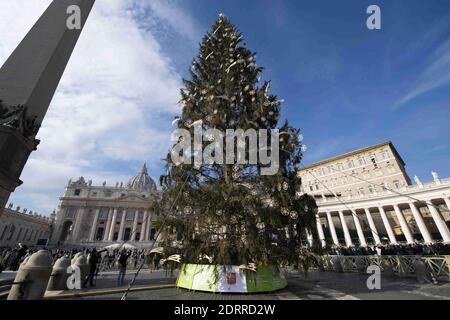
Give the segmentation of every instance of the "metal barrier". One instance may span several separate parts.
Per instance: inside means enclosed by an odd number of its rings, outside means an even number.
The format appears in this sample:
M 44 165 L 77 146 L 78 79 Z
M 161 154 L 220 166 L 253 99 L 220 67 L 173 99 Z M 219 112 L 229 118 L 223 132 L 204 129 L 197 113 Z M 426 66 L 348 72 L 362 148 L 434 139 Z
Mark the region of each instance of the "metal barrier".
M 0 280 L 0 300 L 6 300 L 7 297 L 11 288 L 14 283 L 14 279 L 9 279 L 5 280 Z
M 382 272 L 386 273 L 391 272 L 396 275 L 404 277 L 416 277 L 414 265 L 415 261 L 420 260 L 425 263 L 427 269 L 433 276 L 436 280 L 450 282 L 450 256 L 417 256 L 413 255 L 409 256 L 378 256 L 338 256 L 340 260 L 341 265 L 344 272 L 353 273 L 359 272 L 371 265 L 376 265 L 380 267 Z M 319 260 L 324 271 L 335 271 L 332 261 L 333 256 L 322 256 Z

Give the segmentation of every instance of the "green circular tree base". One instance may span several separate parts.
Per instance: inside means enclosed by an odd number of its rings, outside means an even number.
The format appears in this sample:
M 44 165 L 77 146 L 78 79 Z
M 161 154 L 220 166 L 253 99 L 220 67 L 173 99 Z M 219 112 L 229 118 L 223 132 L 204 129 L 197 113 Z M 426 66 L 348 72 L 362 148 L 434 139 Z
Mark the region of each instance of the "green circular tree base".
M 176 283 L 177 287 L 197 291 L 201 291 L 221 293 L 254 293 L 273 292 L 284 288 L 288 285 L 286 279 L 277 266 L 259 266 L 256 271 L 247 270 L 243 270 L 236 266 L 209 265 L 195 264 L 182 264 Z

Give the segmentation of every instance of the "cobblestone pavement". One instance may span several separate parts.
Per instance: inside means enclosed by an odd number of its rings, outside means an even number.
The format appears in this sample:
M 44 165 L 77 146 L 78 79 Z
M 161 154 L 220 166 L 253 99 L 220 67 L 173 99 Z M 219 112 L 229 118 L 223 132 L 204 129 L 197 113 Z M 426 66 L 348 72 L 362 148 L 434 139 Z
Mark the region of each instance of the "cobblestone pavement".
M 289 274 L 288 279 L 289 286 L 285 289 L 272 294 L 218 294 L 199 292 L 194 292 L 182 289 L 170 288 L 133 292 L 128 293 L 128 300 L 259 300 L 317 300 L 321 299 L 336 300 L 401 300 L 405 299 L 418 300 L 426 300 L 433 299 L 450 300 L 450 283 L 437 285 L 427 284 L 418 284 L 415 279 L 394 277 L 381 277 L 381 290 L 369 290 L 366 285 L 367 276 L 355 274 L 337 274 L 329 272 L 312 272 L 306 278 L 300 274 Z M 166 277 L 164 272 L 160 271 L 154 272 L 143 271 L 139 276 L 135 286 L 147 285 L 168 284 L 175 282 L 175 277 Z M 117 272 L 104 274 L 97 282 L 98 286 L 94 289 L 103 288 L 117 288 L 115 284 Z M 79 297 L 75 299 L 106 299 L 117 300 L 121 298 L 122 293 L 115 293 L 96 296 Z M 127 284 L 133 275 L 129 272 L 125 280 Z

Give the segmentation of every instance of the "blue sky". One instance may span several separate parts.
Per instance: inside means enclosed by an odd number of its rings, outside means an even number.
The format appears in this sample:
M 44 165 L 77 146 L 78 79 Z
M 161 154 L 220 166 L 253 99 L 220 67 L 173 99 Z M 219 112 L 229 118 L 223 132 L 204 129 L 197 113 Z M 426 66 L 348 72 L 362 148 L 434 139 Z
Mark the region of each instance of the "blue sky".
M 224 12 L 244 32 L 249 47 L 258 53 L 258 63 L 266 68 L 264 78 L 273 80 L 272 90 L 286 101 L 283 107 L 283 116 L 302 129 L 308 149 L 304 159 L 305 164 L 360 147 L 388 140 L 392 140 L 407 164 L 408 172 L 429 179 L 431 170 L 436 170 L 443 176 L 450 176 L 450 126 L 448 122 L 450 118 L 450 2 L 444 1 L 204 1 L 201 7 L 197 1 L 186 1 L 186 9 L 202 19 L 198 21 L 205 28 L 214 20 L 217 12 Z M 375 3 L 381 7 L 382 30 L 369 31 L 366 27 L 366 7 Z M 182 63 L 186 65 L 195 51 L 195 46 Z
M 282 116 L 303 130 L 307 149 L 304 160 L 306 164 L 361 147 L 391 139 L 405 161 L 409 175 L 416 174 L 424 180 L 431 180 L 431 170 L 437 171 L 443 177 L 450 177 L 450 2 L 445 0 L 415 1 L 369 1 L 357 0 L 335 1 L 280 1 L 258 0 L 249 1 L 221 0 L 146 1 L 128 0 L 98 0 L 67 70 L 40 134 L 43 143 L 27 165 L 22 178 L 25 182 L 12 197 L 12 201 L 46 213 L 56 206 L 67 180 L 82 175 L 98 184 L 107 179 L 110 185 L 127 179 L 137 171 L 144 161 L 148 161 L 150 173 L 156 180 L 163 171 L 160 160 L 169 146 L 167 136 L 172 129 L 171 120 L 178 112 L 176 105 L 181 78 L 185 76 L 203 35 L 221 12 L 231 19 L 243 33 L 250 49 L 257 52 L 257 63 L 266 68 L 262 78 L 272 81 L 271 91 L 284 100 Z M 0 27 L 0 40 L 8 39 L 7 45 L 0 45 L 0 63 L 4 60 L 32 24 L 23 22 L 12 32 L 5 21 Z M 18 0 L 14 8 L 2 6 L 0 15 L 16 19 L 8 11 L 15 10 L 35 20 L 50 0 Z M 376 3 L 381 9 L 382 29 L 370 31 L 366 27 L 366 7 Z M 65 129 L 62 141 L 52 139 L 54 132 Z M 56 119 L 65 119 L 74 118 L 59 127 L 54 125 Z M 105 53 L 94 58 L 88 54 L 99 50 Z M 120 66 L 114 60 L 114 55 L 122 55 Z M 76 152 L 67 148 L 70 144 L 77 144 Z M 92 132 L 84 133 L 87 120 Z M 89 81 L 88 90 L 79 89 Z M 66 129 L 79 126 L 78 132 Z

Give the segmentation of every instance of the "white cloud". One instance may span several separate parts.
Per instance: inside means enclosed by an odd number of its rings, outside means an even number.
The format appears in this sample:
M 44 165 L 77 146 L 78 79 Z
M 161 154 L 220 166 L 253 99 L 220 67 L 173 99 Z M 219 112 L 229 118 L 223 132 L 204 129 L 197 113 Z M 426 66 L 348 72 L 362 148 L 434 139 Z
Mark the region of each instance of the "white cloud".
M 181 77 L 174 69 L 171 60 L 163 54 L 159 44 L 151 31 L 142 29 L 134 10 L 141 10 L 144 5 L 137 6 L 135 0 L 110 0 L 96 2 L 49 109 L 38 136 L 42 142 L 27 164 L 21 177 L 24 183 L 13 195 L 11 202 L 47 213 L 55 206 L 69 178 L 75 178 L 82 175 L 98 184 L 107 179 L 112 185 L 117 181 L 125 181 L 128 176 L 122 173 L 128 168 L 109 169 L 108 164 L 114 161 L 125 161 L 134 168 L 136 162 L 149 161 L 150 166 L 158 165 L 168 148 L 172 117 L 178 112 L 179 89 L 181 85 Z M 15 0 L 0 2 L 0 64 L 2 64 L 49 4 L 51 0 Z M 174 6 L 151 2 L 146 2 L 157 16 L 173 26 L 176 21 L 169 18 L 171 9 L 177 18 L 188 17 Z M 187 38 L 195 32 L 186 19 L 183 32 Z M 152 172 L 156 179 L 159 172 Z
M 420 96 L 438 88 L 450 85 L 450 39 L 442 42 L 432 54 L 428 58 L 428 64 L 413 83 L 409 91 L 400 98 L 394 105 L 394 109 L 395 109 Z
M 134 10 L 135 14 L 141 17 L 148 17 L 149 10 L 153 16 L 158 18 L 157 21 L 148 21 L 146 18 L 141 25 L 150 28 L 161 21 L 162 21 L 175 32 L 187 37 L 192 40 L 199 41 L 201 35 L 197 30 L 195 22 L 190 15 L 189 15 L 179 7 L 179 0 L 153 0 L 149 1 L 133 0 L 131 6 Z

